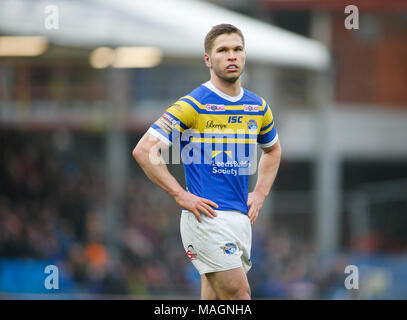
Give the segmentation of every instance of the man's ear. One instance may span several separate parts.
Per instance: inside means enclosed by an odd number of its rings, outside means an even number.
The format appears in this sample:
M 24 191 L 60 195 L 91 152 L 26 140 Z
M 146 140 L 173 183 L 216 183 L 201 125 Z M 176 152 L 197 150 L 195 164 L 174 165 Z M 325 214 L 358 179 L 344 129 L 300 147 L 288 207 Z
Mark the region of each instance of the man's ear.
M 211 64 L 209 55 L 206 53 L 204 53 L 204 59 L 205 63 L 208 68 L 211 68 Z

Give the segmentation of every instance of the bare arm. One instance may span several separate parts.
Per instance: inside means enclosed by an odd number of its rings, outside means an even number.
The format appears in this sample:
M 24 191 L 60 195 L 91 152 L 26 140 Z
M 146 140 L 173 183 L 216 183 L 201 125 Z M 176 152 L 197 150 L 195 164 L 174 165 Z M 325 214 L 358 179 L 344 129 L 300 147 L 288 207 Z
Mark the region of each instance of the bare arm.
M 249 194 L 247 203 L 250 208 L 248 213 L 248 217 L 249 217 L 252 224 L 257 220 L 258 214 L 260 210 L 263 205 L 265 199 L 268 195 L 276 177 L 278 170 L 280 162 L 281 156 L 281 148 L 280 143 L 278 140 L 273 146 L 263 149 L 263 153 L 260 159 L 258 169 L 258 175 L 257 182 L 255 188 L 253 192 Z
M 161 188 L 174 198 L 179 205 L 193 213 L 195 215 L 199 222 L 201 222 L 199 211 L 210 217 L 216 216 L 216 214 L 212 207 L 219 207 L 215 203 L 207 199 L 196 196 L 184 190 L 175 178 L 169 172 L 164 160 L 161 155 L 160 150 L 169 147 L 160 140 L 147 132 L 140 140 L 134 149 L 132 154 L 150 180 Z

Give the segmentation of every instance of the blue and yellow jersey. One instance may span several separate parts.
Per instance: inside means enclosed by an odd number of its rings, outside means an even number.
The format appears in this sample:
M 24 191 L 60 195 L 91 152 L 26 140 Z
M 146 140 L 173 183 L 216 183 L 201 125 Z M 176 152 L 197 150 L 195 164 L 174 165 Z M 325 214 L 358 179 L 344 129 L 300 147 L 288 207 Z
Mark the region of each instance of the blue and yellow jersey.
M 165 112 L 149 129 L 149 133 L 157 137 L 168 145 L 179 145 L 182 161 L 184 166 L 187 190 L 195 195 L 212 200 L 219 205 L 218 210 L 235 210 L 247 215 L 248 211 L 247 201 L 250 167 L 257 164 L 254 158 L 257 154 L 256 147 L 258 143 L 263 148 L 271 146 L 278 141 L 278 136 L 271 110 L 264 99 L 243 88 L 238 96 L 231 97 L 218 90 L 212 83 L 208 81 L 174 103 Z

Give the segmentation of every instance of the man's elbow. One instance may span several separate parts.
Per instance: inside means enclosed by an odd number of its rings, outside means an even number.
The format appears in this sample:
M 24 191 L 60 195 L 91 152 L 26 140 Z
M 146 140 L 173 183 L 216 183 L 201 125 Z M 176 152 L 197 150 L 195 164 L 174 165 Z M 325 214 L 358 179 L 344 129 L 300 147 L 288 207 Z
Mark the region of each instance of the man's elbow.
M 276 156 L 278 160 L 277 160 L 279 164 L 281 162 L 282 154 L 282 149 L 280 144 L 279 144 L 276 149 Z
M 272 156 L 275 157 L 281 158 L 282 148 L 281 150 L 281 145 L 279 141 L 277 141 L 277 143 L 272 146 L 265 149 L 263 149 L 263 152 Z
M 279 158 L 281 158 L 282 151 L 281 144 L 279 143 L 276 149 L 276 153 L 278 154 Z
M 141 144 L 139 142 L 133 150 L 132 153 L 133 157 L 139 164 L 143 162 L 143 160 L 145 157 L 146 152 L 145 147 Z

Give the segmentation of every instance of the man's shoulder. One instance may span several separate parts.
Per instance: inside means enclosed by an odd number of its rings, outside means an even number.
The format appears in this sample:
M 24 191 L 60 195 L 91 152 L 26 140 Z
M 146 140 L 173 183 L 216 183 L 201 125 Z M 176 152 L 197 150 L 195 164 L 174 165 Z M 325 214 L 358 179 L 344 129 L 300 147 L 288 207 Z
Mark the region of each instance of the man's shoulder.
M 186 95 L 180 98 L 180 100 L 188 101 L 189 100 L 193 102 L 203 103 L 205 99 L 210 93 L 210 91 L 202 84 L 201 84 Z
M 249 90 L 243 87 L 244 93 L 243 99 L 245 104 L 253 104 L 262 105 L 267 103 L 264 98 Z

